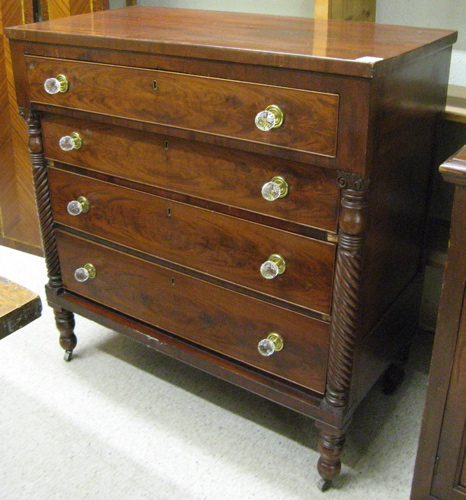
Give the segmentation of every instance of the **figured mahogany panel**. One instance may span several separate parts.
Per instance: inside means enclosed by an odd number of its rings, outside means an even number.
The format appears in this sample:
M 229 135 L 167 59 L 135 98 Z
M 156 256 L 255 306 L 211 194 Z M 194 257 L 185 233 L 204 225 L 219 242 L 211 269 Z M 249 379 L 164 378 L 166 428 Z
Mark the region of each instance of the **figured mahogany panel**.
M 47 114 L 41 119 L 44 132 L 44 147 L 47 158 L 158 187 L 275 217 L 326 230 L 336 232 L 339 195 L 335 172 L 294 162 L 171 137 L 146 133 L 100 123 Z M 261 187 L 277 175 L 283 177 L 289 185 L 289 195 L 273 202 L 265 201 L 261 194 Z M 84 144 L 79 150 L 63 151 L 59 146 L 59 139 L 74 131 L 80 134 Z
M 63 280 L 65 288 L 129 315 L 221 353 L 318 392 L 322 394 L 324 387 L 328 342 L 328 324 L 245 296 L 124 254 L 58 231 L 57 236 L 58 251 L 61 258 Z M 271 332 L 279 333 L 284 338 L 284 349 L 268 357 L 259 355 L 257 344 Z M 74 278 L 74 271 L 90 261 L 96 268 L 96 277 L 83 283 L 78 283 Z
M 145 122 L 197 131 L 331 157 L 336 157 L 339 97 L 335 94 L 240 82 L 230 80 L 100 64 L 26 56 L 31 100 L 38 103 L 99 113 L 132 119 Z M 255 116 L 269 105 L 277 105 L 285 115 L 283 125 L 268 132 L 260 131 L 255 124 Z M 58 74 L 66 74 L 70 87 L 67 92 L 53 95 L 47 94 L 44 89 L 45 80 Z
M 290 233 L 148 194 L 51 168 L 49 174 L 52 207 L 55 221 L 74 228 L 127 246 L 182 265 L 326 314 L 330 313 L 330 307 L 335 245 Z M 279 254 L 285 259 L 287 267 L 285 272 L 273 279 L 264 279 L 260 273 L 260 267 L 273 254 Z M 67 213 L 67 203 L 83 195 L 89 200 L 90 208 L 89 213 L 72 216 Z

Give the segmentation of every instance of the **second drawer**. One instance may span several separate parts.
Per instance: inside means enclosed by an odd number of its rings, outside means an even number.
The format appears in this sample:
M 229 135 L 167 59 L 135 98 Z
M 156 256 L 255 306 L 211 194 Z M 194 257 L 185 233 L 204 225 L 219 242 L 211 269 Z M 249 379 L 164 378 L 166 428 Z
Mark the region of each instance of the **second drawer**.
M 47 114 L 41 119 L 45 151 L 47 158 L 145 184 L 200 198 L 336 233 L 339 198 L 337 171 L 281 159 L 208 144 L 134 130 L 87 120 L 71 119 L 65 116 Z M 270 202 L 264 198 L 260 188 L 277 176 L 283 178 L 289 187 L 287 195 Z M 78 133 L 83 143 L 80 148 L 65 151 L 60 148 L 60 139 Z
M 188 205 L 57 169 L 49 168 L 49 179 L 54 217 L 57 222 L 175 263 L 324 314 L 330 314 L 335 245 Z M 285 270 L 272 279 L 266 279 L 261 271 L 262 264 L 269 262 L 272 255 L 279 255 L 285 262 Z M 81 196 L 88 198 L 90 210 L 75 217 L 67 212 L 67 204 Z M 279 271 L 284 270 L 278 262 Z

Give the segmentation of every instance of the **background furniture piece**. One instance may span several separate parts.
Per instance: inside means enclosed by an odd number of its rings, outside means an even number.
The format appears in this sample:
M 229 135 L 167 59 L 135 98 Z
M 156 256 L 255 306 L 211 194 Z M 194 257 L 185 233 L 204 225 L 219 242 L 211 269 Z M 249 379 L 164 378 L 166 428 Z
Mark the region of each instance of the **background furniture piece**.
M 316 419 L 320 434 L 318 467 L 326 488 L 339 472 L 346 432 L 355 409 L 386 368 L 404 354 L 416 324 L 425 217 L 436 123 L 445 102 L 451 46 L 457 38 L 454 32 L 257 15 L 142 7 L 131 7 L 7 30 L 14 56 L 18 103 L 26 122 L 49 279 L 47 291 L 68 360 L 76 346 L 73 311 L 96 320 L 167 354 Z
M 22 286 L 11 281 L 3 277 L 0 277 L 0 339 L 3 338 L 26 325 L 40 316 L 42 308 L 40 297 L 35 293 Z
M 32 253 L 38 255 L 42 254 L 42 249 L 30 167 L 30 163 L 24 122 L 18 115 L 13 75 L 11 67 L 11 56 L 8 43 L 4 33 L 5 27 L 29 23 L 43 19 L 51 19 L 89 12 L 94 12 L 108 7 L 108 1 L 104 0 L 32 0 L 0 0 L 0 121 L 2 125 L 0 129 L 0 218 L 0 244 Z
M 466 256 L 466 145 L 461 150 L 440 166 L 440 170 L 445 180 L 455 185 L 455 190 L 450 239 L 436 334 L 428 385 L 426 401 L 417 457 L 411 498 L 415 500 L 434 499 L 448 500 L 466 499 L 466 443 L 465 439 L 466 415 Z
M 35 254 L 41 254 L 41 245 L 39 227 L 35 205 L 27 143 L 25 136 L 25 124 L 18 115 L 9 47 L 8 42 L 3 32 L 3 27 L 34 22 L 33 1 L 19 2 L 15 0 L 0 0 L 1 35 L 0 40 L 0 120 L 2 124 L 0 128 L 0 166 L 2 174 L 0 178 L 0 243 L 15 248 L 28 251 Z
M 357 21 L 375 21 L 376 11 L 376 0 L 314 0 L 314 17 L 322 19 L 333 19 Z

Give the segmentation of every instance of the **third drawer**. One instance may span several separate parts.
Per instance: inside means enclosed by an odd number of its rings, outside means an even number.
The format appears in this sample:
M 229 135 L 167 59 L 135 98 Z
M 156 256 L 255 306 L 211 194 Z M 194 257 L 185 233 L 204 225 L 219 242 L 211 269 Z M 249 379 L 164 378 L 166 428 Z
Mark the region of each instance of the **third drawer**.
M 333 272 L 336 248 L 333 244 L 218 213 L 120 186 L 53 168 L 49 168 L 49 177 L 52 206 L 56 222 L 113 242 L 147 253 L 159 258 L 324 314 L 330 314 Z M 261 265 L 272 255 L 279 255 L 285 260 L 286 270 L 272 279 L 265 279 L 260 272 Z M 89 202 L 90 210 L 75 217 L 67 212 L 67 204 L 83 195 Z

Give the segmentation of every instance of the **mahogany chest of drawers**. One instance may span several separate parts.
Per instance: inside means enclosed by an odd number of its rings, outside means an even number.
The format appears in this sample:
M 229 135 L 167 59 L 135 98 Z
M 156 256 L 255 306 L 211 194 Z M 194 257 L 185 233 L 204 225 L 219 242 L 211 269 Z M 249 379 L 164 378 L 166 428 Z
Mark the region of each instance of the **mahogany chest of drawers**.
M 436 120 L 444 104 L 454 32 L 341 22 L 320 22 L 310 19 L 146 7 L 131 7 L 8 29 L 14 66 L 18 105 L 28 124 L 30 150 L 48 274 L 47 297 L 55 312 L 62 346 L 69 360 L 76 343 L 73 312 L 87 316 L 167 354 L 313 418 L 320 431 L 318 470 L 326 487 L 338 473 L 347 428 L 356 407 L 387 367 L 405 352 L 416 317 L 426 207 Z

